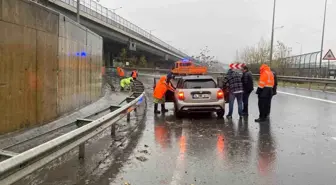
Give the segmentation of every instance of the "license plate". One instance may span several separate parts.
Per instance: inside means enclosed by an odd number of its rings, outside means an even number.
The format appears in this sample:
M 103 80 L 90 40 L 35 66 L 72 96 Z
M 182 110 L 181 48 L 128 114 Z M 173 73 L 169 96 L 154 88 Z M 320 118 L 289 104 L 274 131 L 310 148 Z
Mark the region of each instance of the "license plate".
M 209 98 L 209 95 L 207 94 L 194 94 L 193 97 L 195 99 L 205 99 Z

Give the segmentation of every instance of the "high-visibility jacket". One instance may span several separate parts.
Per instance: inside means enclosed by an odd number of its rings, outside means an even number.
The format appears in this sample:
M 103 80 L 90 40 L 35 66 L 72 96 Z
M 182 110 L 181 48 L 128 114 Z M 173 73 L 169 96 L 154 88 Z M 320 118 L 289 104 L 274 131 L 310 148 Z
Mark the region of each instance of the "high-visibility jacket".
M 153 93 L 153 97 L 158 99 L 162 99 L 165 95 L 165 93 L 168 91 L 166 90 L 170 90 L 174 92 L 175 91 L 174 88 L 172 88 L 169 84 L 168 85 L 166 81 L 167 77 L 165 76 L 161 76 L 159 81 L 156 85 Z
M 131 76 L 131 77 L 136 78 L 137 78 L 138 74 L 137 76 L 137 71 L 135 70 L 133 70 Z
M 120 85 L 123 89 L 125 86 L 129 86 L 133 80 L 133 78 L 131 77 L 123 79 L 120 81 Z
M 274 84 L 274 77 L 273 73 L 270 69 L 266 64 L 262 64 L 260 68 L 260 77 L 258 85 L 259 89 L 260 88 L 268 87 L 273 88 Z
M 124 77 L 125 75 L 125 74 L 123 69 L 119 67 L 117 67 L 117 72 L 119 76 L 120 77 Z
M 274 76 L 272 72 L 269 67 L 265 64 L 262 64 L 260 68 L 260 75 L 257 92 L 256 92 L 260 98 L 268 98 L 273 96 L 274 78 Z

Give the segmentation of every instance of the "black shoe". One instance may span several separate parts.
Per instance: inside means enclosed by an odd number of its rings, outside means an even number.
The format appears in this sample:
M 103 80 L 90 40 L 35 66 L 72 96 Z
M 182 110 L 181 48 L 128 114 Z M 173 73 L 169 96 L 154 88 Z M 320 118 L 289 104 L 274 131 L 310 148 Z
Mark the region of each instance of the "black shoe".
M 158 104 L 155 103 L 154 106 L 154 113 L 156 114 L 160 114 L 160 111 L 158 111 Z
M 232 119 L 232 116 L 227 115 L 226 118 L 228 119 Z
M 164 113 L 168 112 L 168 109 L 165 109 L 165 105 L 163 104 L 161 104 L 161 112 Z
M 259 118 L 254 120 L 256 121 L 254 122 L 265 122 L 267 120 L 264 118 Z

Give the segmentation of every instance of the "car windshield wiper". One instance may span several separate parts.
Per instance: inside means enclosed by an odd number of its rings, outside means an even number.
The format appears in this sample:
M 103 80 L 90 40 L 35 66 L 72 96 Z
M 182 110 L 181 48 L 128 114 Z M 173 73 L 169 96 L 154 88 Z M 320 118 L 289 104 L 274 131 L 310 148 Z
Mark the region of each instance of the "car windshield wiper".
M 199 86 L 195 86 L 197 87 L 193 87 L 193 89 L 201 89 L 203 87 Z

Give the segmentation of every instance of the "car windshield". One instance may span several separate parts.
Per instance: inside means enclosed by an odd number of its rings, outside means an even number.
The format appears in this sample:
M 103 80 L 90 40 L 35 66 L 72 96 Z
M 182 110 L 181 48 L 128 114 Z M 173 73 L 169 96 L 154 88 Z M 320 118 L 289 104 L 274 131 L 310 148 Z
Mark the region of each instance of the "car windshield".
M 196 80 L 186 80 L 183 85 L 183 88 L 186 89 L 194 89 L 211 88 L 216 88 L 216 83 L 211 79 L 201 79 L 203 80 L 198 79 Z

